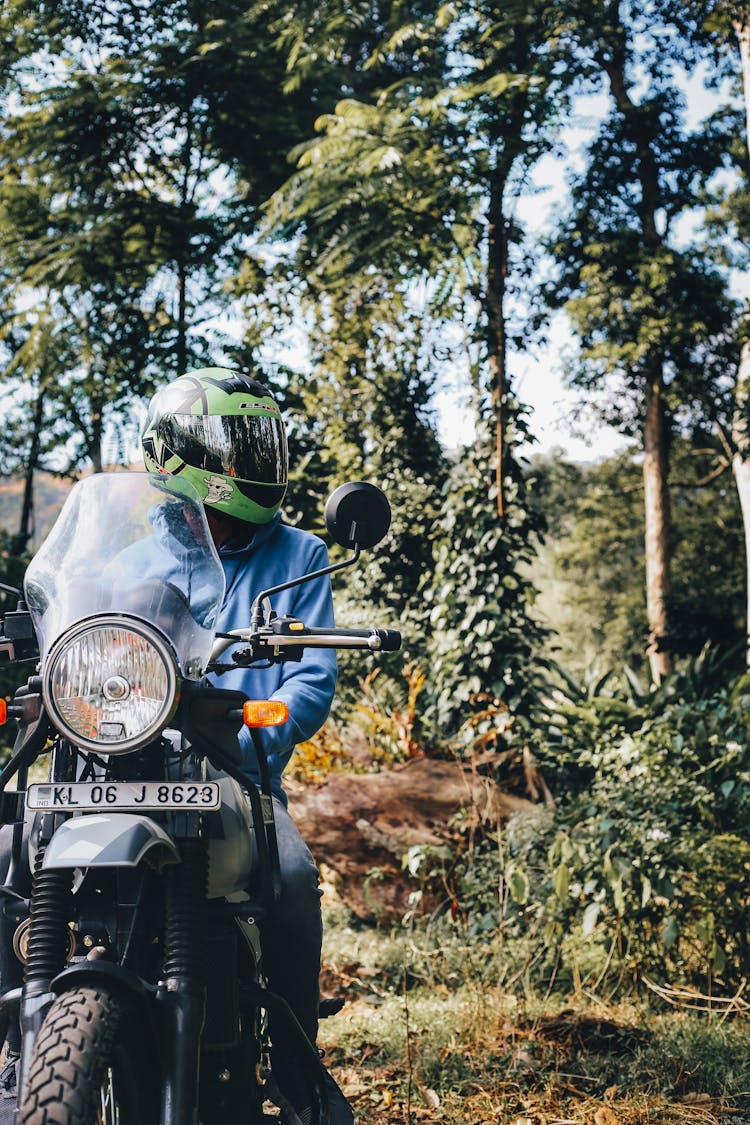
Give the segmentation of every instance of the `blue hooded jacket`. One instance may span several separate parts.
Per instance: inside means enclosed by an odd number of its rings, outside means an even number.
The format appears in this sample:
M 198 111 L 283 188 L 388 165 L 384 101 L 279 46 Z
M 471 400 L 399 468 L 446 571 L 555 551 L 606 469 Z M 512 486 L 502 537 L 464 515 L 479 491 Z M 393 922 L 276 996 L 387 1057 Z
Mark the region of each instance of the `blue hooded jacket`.
M 334 649 L 311 649 L 305 651 L 300 662 L 288 661 L 265 668 L 240 668 L 209 677 L 217 686 L 243 691 L 250 699 L 279 699 L 287 704 L 291 718 L 282 726 L 263 729 L 262 734 L 268 756 L 274 794 L 287 803 L 282 788 L 282 774 L 296 744 L 309 738 L 321 727 L 329 713 L 337 678 L 336 657 Z M 219 548 L 219 556 L 225 573 L 226 591 L 216 628 L 219 633 L 249 626 L 253 600 L 261 591 L 328 566 L 326 545 L 317 536 L 283 524 L 278 513 L 271 522 L 255 529 L 249 543 L 239 545 L 228 543 Z M 332 627 L 334 623 L 333 606 L 329 577 L 323 576 L 275 595 L 270 599 L 278 616 L 289 614 L 314 627 Z M 251 780 L 259 781 L 250 731 L 243 727 L 239 735 L 244 769 Z

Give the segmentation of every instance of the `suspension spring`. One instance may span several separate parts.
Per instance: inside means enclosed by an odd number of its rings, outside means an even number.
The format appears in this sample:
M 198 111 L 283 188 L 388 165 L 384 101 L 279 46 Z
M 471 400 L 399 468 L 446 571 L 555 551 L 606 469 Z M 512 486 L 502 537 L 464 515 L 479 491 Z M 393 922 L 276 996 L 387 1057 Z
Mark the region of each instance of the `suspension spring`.
M 205 980 L 206 935 L 206 909 L 208 878 L 208 859 L 204 840 L 187 838 L 180 843 L 181 862 L 166 869 L 166 911 L 163 976 L 166 980 L 180 978 L 200 985 Z
M 30 906 L 30 920 L 27 955 L 24 979 L 26 983 L 35 981 L 47 984 L 61 971 L 66 962 L 69 949 L 70 936 L 68 926 L 72 873 L 68 870 L 41 870 L 43 853 L 40 848 L 35 860 Z

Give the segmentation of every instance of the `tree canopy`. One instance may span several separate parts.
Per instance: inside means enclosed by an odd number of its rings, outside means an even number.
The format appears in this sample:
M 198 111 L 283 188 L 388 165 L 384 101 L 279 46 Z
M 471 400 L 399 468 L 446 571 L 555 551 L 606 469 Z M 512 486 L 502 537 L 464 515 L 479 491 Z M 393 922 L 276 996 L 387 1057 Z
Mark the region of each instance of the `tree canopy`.
M 740 98 L 725 85 L 741 53 L 741 13 L 726 5 L 557 0 L 517 3 L 303 4 L 176 0 L 164 5 L 11 1 L 2 12 L 0 163 L 0 336 L 8 436 L 0 469 L 25 477 L 19 544 L 31 529 L 34 473 L 42 467 L 70 475 L 127 455 L 127 429 L 155 384 L 202 362 L 232 362 L 262 373 L 282 399 L 289 422 L 293 471 L 286 516 L 318 531 L 324 495 L 345 476 L 373 479 L 392 494 L 393 546 L 349 581 L 343 614 L 368 601 L 410 626 L 407 654 L 431 666 L 431 715 L 455 729 L 463 709 L 482 693 L 522 702 L 545 647 L 545 630 L 534 608 L 534 560 L 545 533 L 523 463 L 530 424 L 514 390 L 515 374 L 562 309 L 575 344 L 565 364 L 566 377 L 633 445 L 624 462 L 590 471 L 561 466 L 582 506 L 565 506 L 571 572 L 582 574 L 593 613 L 611 578 L 594 575 L 593 543 L 609 558 L 605 515 L 623 524 L 613 583 L 632 594 L 645 582 L 647 635 L 638 608 L 628 644 L 617 634 L 617 616 L 602 624 L 601 651 L 632 660 L 635 644 L 648 646 L 654 678 L 666 676 L 675 658 L 719 634 L 736 609 L 713 617 L 702 594 L 713 564 L 704 531 L 686 520 L 704 506 L 724 511 L 718 475 L 684 504 L 682 468 L 699 448 L 728 461 L 738 408 L 734 390 L 745 323 L 733 280 L 747 265 L 743 241 L 747 165 Z M 463 449 L 445 449 L 439 441 L 434 403 L 444 380 L 462 383 L 475 434 Z M 522 221 L 542 160 L 568 185 L 566 197 L 536 222 Z M 608 512 L 587 509 L 600 481 L 624 480 L 629 501 Z M 595 94 L 602 109 L 581 146 L 571 125 L 579 99 Z M 714 526 L 724 550 L 737 550 L 735 515 Z M 694 90 L 702 79 L 715 85 L 710 112 L 696 111 Z M 685 567 L 697 567 L 703 578 L 686 582 Z

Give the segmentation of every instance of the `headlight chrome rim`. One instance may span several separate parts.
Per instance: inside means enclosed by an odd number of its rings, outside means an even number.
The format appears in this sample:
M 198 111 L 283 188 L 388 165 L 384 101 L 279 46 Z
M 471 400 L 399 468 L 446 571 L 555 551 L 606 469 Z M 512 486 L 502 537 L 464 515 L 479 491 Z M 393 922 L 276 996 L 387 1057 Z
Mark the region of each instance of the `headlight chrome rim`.
M 42 675 L 42 695 L 45 706 L 54 726 L 64 737 L 83 750 L 89 750 L 105 756 L 128 753 L 141 748 L 155 739 L 168 724 L 178 707 L 180 676 L 176 656 L 167 638 L 158 630 L 141 619 L 125 614 L 94 615 L 79 622 L 56 639 L 48 654 Z M 87 640 L 92 640 L 105 629 L 134 635 L 152 649 L 160 662 L 159 671 L 163 672 L 165 681 L 162 704 L 156 704 L 156 714 L 134 735 L 116 739 L 89 737 L 75 728 L 62 712 L 54 686 L 55 677 L 63 662 L 71 653 L 75 646 Z M 136 694 L 134 686 L 120 670 L 114 671 L 110 669 L 100 675 L 101 695 L 109 702 L 126 701 Z M 65 698 L 85 700 L 85 695 L 73 693 Z

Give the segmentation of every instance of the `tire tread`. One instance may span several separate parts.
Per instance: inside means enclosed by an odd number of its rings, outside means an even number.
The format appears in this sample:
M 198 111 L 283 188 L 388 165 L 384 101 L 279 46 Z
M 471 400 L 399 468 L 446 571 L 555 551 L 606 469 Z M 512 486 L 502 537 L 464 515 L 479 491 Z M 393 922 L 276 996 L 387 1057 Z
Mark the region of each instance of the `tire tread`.
M 128 1008 L 126 999 L 108 990 L 83 987 L 59 997 L 52 1005 L 38 1037 L 26 1081 L 22 1106 L 18 1114 L 18 1125 L 87 1125 L 93 1118 L 100 1087 L 117 1033 Z

